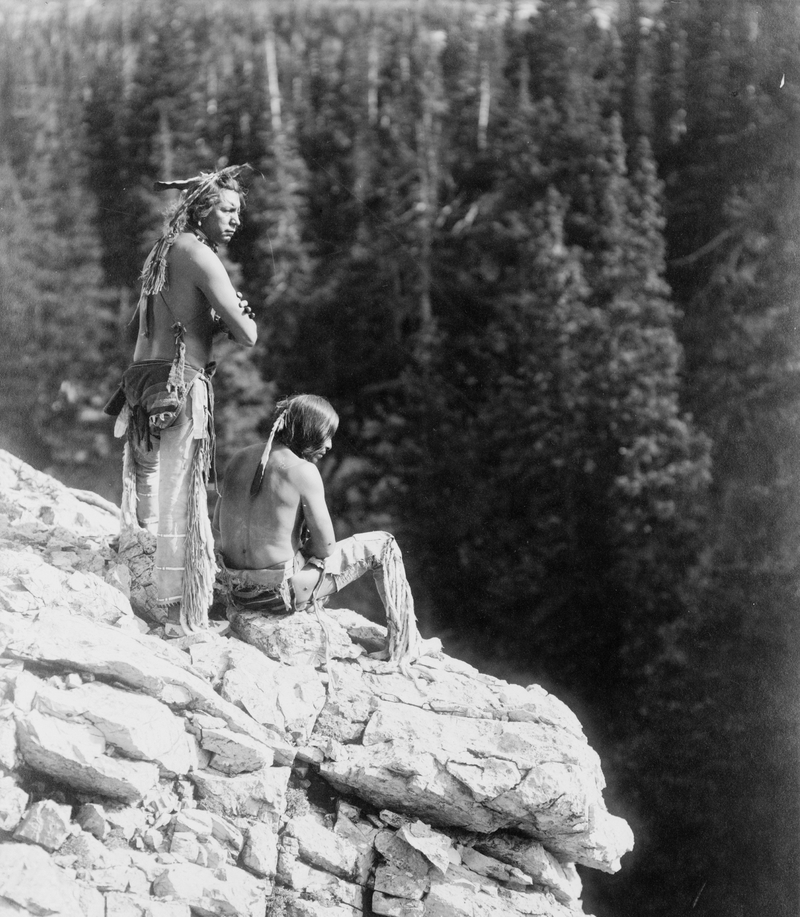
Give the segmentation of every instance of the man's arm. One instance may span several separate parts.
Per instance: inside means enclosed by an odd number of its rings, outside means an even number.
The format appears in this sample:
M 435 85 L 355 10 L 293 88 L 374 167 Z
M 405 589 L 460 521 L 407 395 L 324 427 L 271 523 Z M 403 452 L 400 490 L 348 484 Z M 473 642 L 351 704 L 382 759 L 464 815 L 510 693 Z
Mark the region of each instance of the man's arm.
M 304 553 L 324 559 L 333 552 L 336 541 L 333 526 L 325 499 L 324 486 L 319 472 L 316 466 L 307 462 L 301 462 L 296 467 L 294 484 L 298 488 L 304 518 L 311 537 L 305 547 Z
M 195 252 L 195 284 L 203 293 L 213 309 L 224 322 L 233 340 L 246 347 L 252 347 L 257 341 L 257 327 L 254 321 L 244 310 L 243 302 L 238 296 L 222 263 L 214 253 L 200 245 Z

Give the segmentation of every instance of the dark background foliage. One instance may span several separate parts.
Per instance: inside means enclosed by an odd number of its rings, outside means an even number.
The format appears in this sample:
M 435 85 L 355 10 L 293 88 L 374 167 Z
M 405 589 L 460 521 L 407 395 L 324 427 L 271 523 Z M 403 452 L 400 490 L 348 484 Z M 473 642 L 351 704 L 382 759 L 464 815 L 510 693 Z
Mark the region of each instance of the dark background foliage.
M 246 160 L 254 167 L 243 228 L 226 255 L 230 270 L 257 313 L 261 338 L 253 352 L 222 346 L 217 387 L 220 471 L 233 450 L 263 437 L 271 405 L 283 393 L 310 389 L 332 399 L 343 420 L 324 471 L 341 538 L 356 529 L 389 528 L 402 544 L 425 633 L 442 635 L 447 650 L 511 681 L 540 682 L 574 707 L 604 762 L 610 807 L 632 821 L 638 844 L 614 878 L 584 872 L 586 909 L 600 917 L 797 915 L 798 907 L 797 663 L 800 406 L 798 383 L 800 18 L 795 0 L 628 0 L 504 3 L 215 0 L 20 4 L 5 0 L 0 35 L 0 445 L 71 484 L 119 497 L 120 451 L 101 408 L 129 357 L 138 272 L 168 203 L 153 192 L 152 181 Z M 373 596 L 356 591 L 354 602 L 374 615 Z

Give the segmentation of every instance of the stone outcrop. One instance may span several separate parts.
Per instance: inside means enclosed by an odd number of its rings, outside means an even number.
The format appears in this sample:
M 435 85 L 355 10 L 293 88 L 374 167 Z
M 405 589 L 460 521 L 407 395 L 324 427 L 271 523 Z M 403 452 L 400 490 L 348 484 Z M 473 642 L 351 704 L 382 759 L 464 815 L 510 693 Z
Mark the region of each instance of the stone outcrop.
M 578 866 L 614 872 L 634 842 L 627 824 L 606 810 L 600 762 L 570 710 L 540 687 L 507 684 L 442 653 L 417 661 L 409 678 L 371 655 L 385 644 L 385 629 L 346 609 L 280 618 L 215 619 L 206 633 L 172 639 L 153 604 L 148 572 L 153 550 L 146 537 L 118 545 L 118 509 L 90 493 L 73 491 L 0 451 L 0 912 L 95 917 L 322 917 L 479 917 L 562 917 L 583 914 Z

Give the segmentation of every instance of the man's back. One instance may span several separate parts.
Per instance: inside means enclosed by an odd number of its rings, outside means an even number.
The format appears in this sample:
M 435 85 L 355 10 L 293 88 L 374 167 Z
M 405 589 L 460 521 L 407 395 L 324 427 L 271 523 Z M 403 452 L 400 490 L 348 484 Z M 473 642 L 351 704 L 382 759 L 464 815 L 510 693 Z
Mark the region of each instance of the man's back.
M 217 508 L 216 521 L 219 532 L 219 546 L 227 565 L 236 569 L 263 569 L 289 560 L 297 551 L 300 541 L 300 530 L 304 520 L 308 521 L 311 537 L 310 551 L 318 556 L 327 556 L 334 542 L 333 530 L 324 500 L 324 491 L 319 473 L 315 465 L 299 457 L 283 444 L 275 444 L 271 451 L 259 492 L 254 498 L 250 494 L 251 484 L 263 452 L 263 445 L 257 445 L 243 449 L 234 456 L 226 469 L 221 498 Z

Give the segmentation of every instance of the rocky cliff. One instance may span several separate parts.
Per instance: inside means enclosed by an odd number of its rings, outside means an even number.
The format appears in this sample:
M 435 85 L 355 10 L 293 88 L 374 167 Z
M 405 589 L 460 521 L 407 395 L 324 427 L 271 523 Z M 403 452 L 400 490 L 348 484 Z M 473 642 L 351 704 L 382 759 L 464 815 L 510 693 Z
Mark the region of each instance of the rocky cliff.
M 576 864 L 613 872 L 634 841 L 626 823 L 605 809 L 601 766 L 572 712 L 544 689 L 506 684 L 442 653 L 416 662 L 409 679 L 371 656 L 384 642 L 385 630 L 348 610 L 261 620 L 233 633 L 224 619 L 202 634 L 172 639 L 153 611 L 148 576 L 152 547 L 145 539 L 116 549 L 117 509 L 89 492 L 75 492 L 0 451 L 0 913 L 100 917 L 279 917 L 386 915 L 390 917 L 563 917 L 584 913 Z

